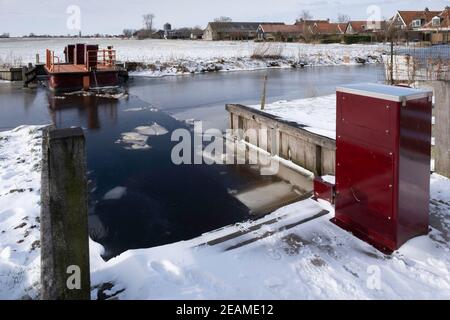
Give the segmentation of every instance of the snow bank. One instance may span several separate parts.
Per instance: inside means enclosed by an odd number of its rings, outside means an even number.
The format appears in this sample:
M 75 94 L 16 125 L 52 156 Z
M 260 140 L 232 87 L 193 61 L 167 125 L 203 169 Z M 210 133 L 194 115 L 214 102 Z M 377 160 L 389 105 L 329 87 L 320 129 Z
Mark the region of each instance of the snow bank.
M 112 44 L 117 52 L 118 60 L 123 61 L 139 62 L 144 67 L 132 74 L 136 76 L 159 77 L 164 76 L 219 71 L 232 71 L 265 69 L 270 67 L 281 68 L 290 68 L 294 66 L 305 65 L 315 66 L 322 65 L 356 64 L 356 58 L 364 59 L 368 63 L 381 62 L 381 55 L 385 50 L 385 46 L 380 44 L 371 45 L 361 44 L 348 45 L 338 44 L 319 44 L 279 43 L 273 44 L 282 53 L 279 59 L 260 60 L 250 58 L 254 53 L 260 51 L 261 46 L 267 46 L 267 43 L 256 43 L 252 41 L 195 41 L 173 40 L 141 40 L 97 39 L 83 39 L 84 43 L 99 44 L 102 48 Z M 63 51 L 65 46 L 74 39 L 10 39 L 0 42 L 0 60 L 19 60 L 26 63 L 35 61 L 35 54 L 39 53 L 41 57 L 45 57 L 45 49 L 48 48 L 63 60 Z
M 19 299 L 36 298 L 38 294 L 40 271 L 40 237 L 39 228 L 40 204 L 41 140 L 41 127 L 35 126 L 22 126 L 10 131 L 0 132 L 0 299 Z

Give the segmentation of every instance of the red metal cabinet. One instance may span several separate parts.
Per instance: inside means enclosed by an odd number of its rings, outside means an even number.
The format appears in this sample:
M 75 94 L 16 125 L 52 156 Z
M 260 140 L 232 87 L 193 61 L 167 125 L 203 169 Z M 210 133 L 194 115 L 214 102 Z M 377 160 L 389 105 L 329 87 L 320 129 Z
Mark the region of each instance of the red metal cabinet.
M 356 84 L 337 88 L 336 153 L 336 183 L 335 216 L 333 222 L 373 245 L 384 252 L 391 252 L 397 249 L 405 242 L 415 236 L 428 234 L 430 160 L 431 142 L 432 93 L 427 91 L 375 84 Z
M 314 189 L 314 198 L 317 199 L 321 199 L 326 201 L 332 204 L 334 204 L 335 189 L 334 188 L 335 184 L 331 182 L 327 181 L 326 181 L 321 177 L 315 177 L 313 181 Z

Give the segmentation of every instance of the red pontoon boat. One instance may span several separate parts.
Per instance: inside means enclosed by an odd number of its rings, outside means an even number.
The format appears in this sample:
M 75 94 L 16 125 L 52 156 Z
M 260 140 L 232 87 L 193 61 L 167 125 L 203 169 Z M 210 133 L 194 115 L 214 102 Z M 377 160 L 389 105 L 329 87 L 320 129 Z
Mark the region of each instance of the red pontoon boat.
M 49 76 L 49 86 L 51 90 L 61 92 L 84 90 L 113 86 L 117 86 L 119 82 L 118 76 L 119 69 L 116 65 L 116 51 L 109 47 L 106 49 L 99 49 L 99 45 L 77 44 L 68 45 L 64 50 L 65 61 L 61 62 L 59 57 L 55 56 L 54 52 L 50 50 L 46 49 L 46 62 L 45 69 Z

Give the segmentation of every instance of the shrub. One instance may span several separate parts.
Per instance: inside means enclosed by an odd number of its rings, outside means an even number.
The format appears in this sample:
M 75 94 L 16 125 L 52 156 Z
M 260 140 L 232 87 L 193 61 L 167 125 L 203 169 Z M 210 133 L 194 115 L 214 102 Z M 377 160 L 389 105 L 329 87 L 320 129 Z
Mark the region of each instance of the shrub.
M 342 40 L 341 37 L 333 36 L 329 37 L 327 37 L 320 40 L 320 43 L 323 44 L 337 43 L 341 43 Z
M 372 41 L 372 39 L 370 35 L 345 35 L 344 38 L 344 42 L 347 44 L 363 43 L 367 43 Z
M 259 60 L 268 59 L 280 59 L 283 57 L 284 45 L 266 42 L 256 45 L 251 56 L 252 59 L 261 59 Z

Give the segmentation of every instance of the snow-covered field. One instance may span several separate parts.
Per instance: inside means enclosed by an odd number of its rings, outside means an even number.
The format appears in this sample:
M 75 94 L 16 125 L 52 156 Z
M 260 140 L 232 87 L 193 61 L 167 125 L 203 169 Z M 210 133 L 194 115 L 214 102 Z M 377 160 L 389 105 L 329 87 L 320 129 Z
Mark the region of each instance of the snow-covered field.
M 227 227 L 191 240 L 154 248 L 128 251 L 106 262 L 101 259 L 102 246 L 90 241 L 91 273 L 93 290 L 92 297 L 96 298 L 99 290 L 108 296 L 116 295 L 118 299 L 394 299 L 427 298 L 450 299 L 450 180 L 434 174 L 431 178 L 431 234 L 410 241 L 391 256 L 384 255 L 372 247 L 332 224 L 329 220 L 333 215 L 333 209 L 324 203 L 319 204 L 309 199 L 284 207 L 259 221 Z M 37 298 L 39 286 L 39 227 L 40 135 L 38 128 L 25 126 L 0 134 L 0 299 Z M 197 246 L 206 242 L 236 232 L 243 232 L 239 237 L 211 246 Z M 324 208 L 330 210 L 328 214 L 287 229 L 282 227 L 311 217 Z M 253 228 L 262 221 L 267 223 L 259 228 Z
M 63 50 L 66 45 L 75 41 L 98 44 L 102 47 L 112 45 L 117 51 L 117 59 L 121 61 L 143 62 L 144 67 L 133 75 L 156 77 L 162 76 L 217 71 L 231 71 L 264 69 L 269 67 L 288 68 L 302 64 L 314 66 L 327 65 L 356 64 L 355 58 L 363 58 L 369 63 L 379 62 L 384 49 L 384 45 L 376 45 L 306 44 L 295 43 L 277 44 L 264 44 L 252 42 L 222 41 L 217 42 L 205 41 L 165 40 L 144 40 L 94 39 L 0 39 L 0 64 L 10 62 L 22 63 L 35 62 L 35 56 L 37 52 L 43 61 L 45 57 L 45 49 L 54 50 L 56 55 L 63 59 Z M 276 59 L 251 59 L 252 54 L 265 51 L 270 54 L 275 52 L 282 57 Z

